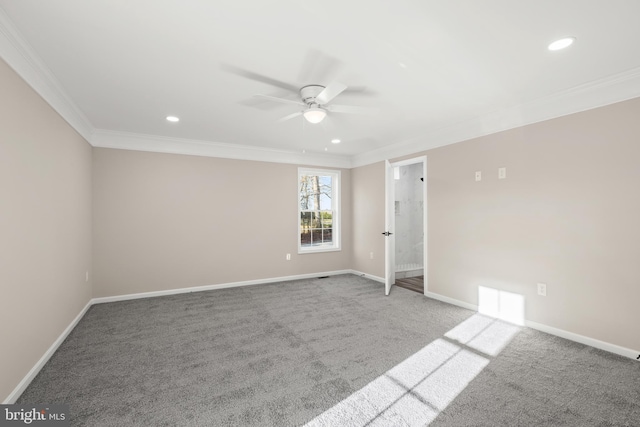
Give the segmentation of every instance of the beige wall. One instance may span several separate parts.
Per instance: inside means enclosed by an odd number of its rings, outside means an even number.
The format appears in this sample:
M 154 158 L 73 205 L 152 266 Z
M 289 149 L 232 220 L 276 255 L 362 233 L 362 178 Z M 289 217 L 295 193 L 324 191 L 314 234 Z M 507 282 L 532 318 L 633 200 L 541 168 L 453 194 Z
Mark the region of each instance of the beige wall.
M 640 349 L 637 314 L 640 295 L 640 145 L 640 98 L 420 153 L 428 155 L 428 211 L 429 291 L 477 305 L 478 286 L 483 285 L 524 295 L 526 299 L 526 319 L 632 349 Z M 549 296 L 543 298 L 536 293 L 536 282 L 547 283 Z M 498 180 L 498 167 L 507 167 L 507 180 Z M 482 182 L 474 182 L 474 171 L 482 171 Z
M 46 351 L 87 304 L 91 296 L 91 282 L 85 282 L 85 272 L 91 269 L 91 147 L 19 77 L 0 59 L 0 309 L 0 398 L 4 401 Z
M 99 297 L 200 286 L 347 269 L 351 266 L 351 175 L 349 170 L 342 170 L 342 251 L 297 255 L 297 166 L 284 164 L 106 149 L 94 149 L 94 239 L 95 297 Z M 292 261 L 284 260 L 287 253 L 291 253 Z
M 353 240 L 353 253 L 352 268 L 357 271 L 382 278 L 384 277 L 385 237 L 381 234 L 385 229 L 385 172 L 384 161 L 370 165 L 352 169 Z M 370 256 L 372 251 L 374 255 L 374 260 Z

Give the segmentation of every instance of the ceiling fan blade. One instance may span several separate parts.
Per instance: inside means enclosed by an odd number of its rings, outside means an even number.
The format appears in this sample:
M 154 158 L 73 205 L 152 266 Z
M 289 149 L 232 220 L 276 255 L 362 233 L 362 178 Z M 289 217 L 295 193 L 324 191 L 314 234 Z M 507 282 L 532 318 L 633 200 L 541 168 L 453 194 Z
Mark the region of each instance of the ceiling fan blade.
M 289 104 L 274 102 L 272 100 L 261 97 L 255 97 L 253 96 L 238 102 L 242 105 L 254 108 L 261 110 L 272 110 L 284 107 Z M 289 92 L 281 89 L 267 94 L 266 95 L 278 98 L 290 99 Z
M 300 111 L 286 116 L 281 118 L 276 122 L 280 123 L 286 121 L 301 115 L 304 113 Z
M 339 105 L 330 105 L 325 107 L 329 112 L 342 113 L 365 114 L 376 114 L 379 110 L 378 108 L 364 107 L 355 106 Z
M 342 92 L 345 94 L 360 96 L 375 96 L 376 92 L 373 91 L 365 86 L 350 86 Z
M 278 87 L 297 93 L 299 88 L 297 86 L 284 82 L 247 70 L 241 69 L 241 68 L 226 64 L 222 64 L 221 67 L 223 70 L 240 76 L 248 79 L 264 83 L 273 86 Z
M 268 95 L 257 94 L 253 97 L 265 99 L 272 101 L 289 104 L 292 104 L 302 106 L 307 105 L 300 101 L 298 101 L 282 98 L 272 96 Z
M 300 82 L 311 83 L 320 83 L 330 81 L 335 75 L 338 69 L 342 67 L 341 61 L 335 58 L 331 57 L 316 49 L 309 49 L 306 54 L 299 74 L 298 79 Z
M 316 96 L 316 101 L 321 105 L 329 103 L 333 99 L 345 90 L 347 86 L 339 82 L 335 81 L 330 84 Z

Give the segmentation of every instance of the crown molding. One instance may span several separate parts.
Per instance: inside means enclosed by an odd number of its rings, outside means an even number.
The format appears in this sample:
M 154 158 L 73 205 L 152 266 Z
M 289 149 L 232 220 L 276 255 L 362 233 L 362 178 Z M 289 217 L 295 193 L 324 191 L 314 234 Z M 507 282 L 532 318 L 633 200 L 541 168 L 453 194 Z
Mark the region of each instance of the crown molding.
M 426 151 L 435 148 L 543 121 L 592 109 L 635 98 L 640 96 L 640 67 L 580 85 L 525 103 L 496 111 L 465 121 L 433 130 L 426 130 L 419 135 L 407 139 L 401 142 L 364 153 L 352 156 L 351 161 L 353 168 Z
M 0 57 L 24 80 L 83 137 L 88 141 L 93 131 L 93 126 L 83 113 L 67 95 L 56 78 L 18 31 L 13 23 L 2 7 L 0 5 Z
M 93 133 L 90 140 L 91 145 L 95 147 L 175 154 L 202 156 L 279 163 L 340 168 L 351 168 L 351 163 L 348 157 L 342 156 L 307 153 L 243 145 L 149 135 L 97 129 Z

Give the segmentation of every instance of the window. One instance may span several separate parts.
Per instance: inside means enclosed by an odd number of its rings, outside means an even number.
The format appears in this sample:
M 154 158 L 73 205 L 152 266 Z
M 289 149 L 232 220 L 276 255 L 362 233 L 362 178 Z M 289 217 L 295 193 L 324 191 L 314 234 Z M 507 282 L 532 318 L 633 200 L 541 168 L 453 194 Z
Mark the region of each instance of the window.
M 298 249 L 300 253 L 331 251 L 340 250 L 339 192 L 340 178 L 340 171 L 299 168 L 298 174 L 299 240 Z

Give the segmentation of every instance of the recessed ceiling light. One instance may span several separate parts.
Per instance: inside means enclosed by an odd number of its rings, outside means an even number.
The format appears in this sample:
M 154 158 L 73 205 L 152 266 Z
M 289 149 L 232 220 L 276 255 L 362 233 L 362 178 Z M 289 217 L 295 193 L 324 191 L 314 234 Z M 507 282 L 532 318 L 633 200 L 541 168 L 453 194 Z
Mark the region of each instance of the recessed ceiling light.
M 179 122 L 180 119 L 178 117 L 174 116 L 167 116 L 166 119 L 167 121 L 172 122 Z
M 565 49 L 574 43 L 576 39 L 575 37 L 567 37 L 555 41 L 551 43 L 548 47 L 549 50 L 554 51 Z
M 336 139 L 332 139 L 331 142 L 334 144 L 338 144 L 342 141 L 340 139 L 334 138 Z

